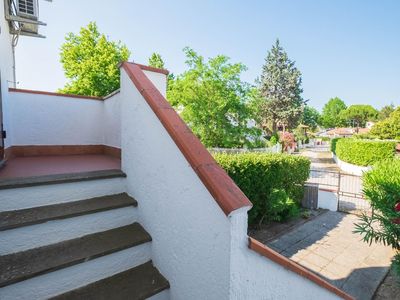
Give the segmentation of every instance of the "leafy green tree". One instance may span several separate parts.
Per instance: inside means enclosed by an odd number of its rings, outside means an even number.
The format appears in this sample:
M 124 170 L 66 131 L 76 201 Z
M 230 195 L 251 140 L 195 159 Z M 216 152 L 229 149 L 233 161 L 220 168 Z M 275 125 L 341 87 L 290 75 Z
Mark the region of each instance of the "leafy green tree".
M 193 50 L 189 48 L 184 48 L 188 70 L 178 76 L 171 83 L 167 92 L 167 99 L 177 110 L 188 125 L 201 140 L 204 145 L 208 147 L 240 147 L 247 143 L 248 137 L 256 133 L 256 129 L 246 127 L 251 114 L 246 104 L 250 91 L 250 87 L 241 81 L 240 75 L 246 68 L 243 64 L 239 63 L 231 64 L 228 57 L 221 55 L 211 58 L 207 61 Z
M 300 71 L 295 67 L 295 63 L 289 59 L 288 55 L 281 46 L 278 39 L 269 52 L 265 60 L 259 84 L 260 92 L 264 100 L 259 109 L 260 119 L 262 119 L 262 125 L 264 128 L 270 126 L 270 130 L 275 131 L 279 125 L 285 130 L 288 128 L 294 128 L 297 124 L 301 116 L 305 102 L 301 96 L 302 92 L 301 84 L 302 80 Z
M 126 46 L 119 42 L 109 41 L 105 35 L 100 33 L 95 22 L 90 22 L 88 26 L 81 28 L 79 34 L 69 33 L 66 35 L 65 42 L 61 47 L 61 60 L 66 78 L 70 81 L 59 92 L 63 93 L 94 96 L 104 96 L 114 91 L 119 88 L 120 72 L 118 67 L 118 63 L 128 60 L 130 53 Z
M 157 68 L 164 69 L 165 67 L 164 61 L 163 60 L 160 54 L 156 53 L 153 53 L 149 59 L 148 62 L 149 66 Z
M 340 117 L 340 113 L 347 108 L 345 103 L 344 102 L 344 101 L 337 97 L 333 98 L 331 98 L 324 106 L 322 112 L 320 120 L 322 126 L 326 128 L 340 127 L 344 125 L 345 125 L 343 121 Z
M 383 107 L 382 108 L 379 112 L 378 120 L 383 120 L 389 117 L 391 113 L 395 111 L 395 107 L 392 102 L 390 105 L 387 105 Z
M 300 122 L 305 125 L 309 126 L 312 130 L 315 130 L 319 124 L 320 119 L 320 115 L 318 111 L 314 108 L 310 106 L 306 105 L 305 104 L 304 109 Z
M 346 122 L 348 124 L 353 127 L 365 127 L 367 121 L 375 121 L 378 115 L 378 111 L 370 105 L 351 105 L 351 106 L 347 108 L 347 109 L 340 112 L 340 118 Z
M 386 119 L 375 124 L 371 129 L 370 134 L 381 139 L 393 139 L 400 140 L 400 106 L 398 107 L 397 107 L 395 111 L 390 114 L 389 118 Z

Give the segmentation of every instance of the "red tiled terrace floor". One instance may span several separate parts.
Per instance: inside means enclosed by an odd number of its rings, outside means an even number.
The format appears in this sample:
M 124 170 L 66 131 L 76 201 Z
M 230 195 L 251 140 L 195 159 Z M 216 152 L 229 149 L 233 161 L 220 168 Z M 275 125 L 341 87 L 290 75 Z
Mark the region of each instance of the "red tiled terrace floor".
M 65 156 L 45 156 L 23 157 L 19 157 L 8 160 L 5 166 L 0 171 L 0 179 L 6 179 L 26 177 L 49 175 L 75 173 L 106 170 L 119 169 L 121 168 L 121 161 L 117 158 L 105 155 L 69 155 Z

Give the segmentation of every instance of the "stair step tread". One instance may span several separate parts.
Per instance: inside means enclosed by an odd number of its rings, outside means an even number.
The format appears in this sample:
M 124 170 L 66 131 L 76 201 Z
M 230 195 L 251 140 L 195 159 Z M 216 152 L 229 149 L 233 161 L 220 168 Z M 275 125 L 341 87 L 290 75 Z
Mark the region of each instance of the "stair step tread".
M 143 243 L 151 241 L 151 237 L 140 224 L 135 222 L 129 225 L 87 235 L 77 238 L 20 252 L 0 256 L 0 265 L 2 266 L 0 276 L 0 287 L 36 276 L 37 275 L 69 266 L 98 257 L 135 246 Z
M 139 300 L 147 298 L 157 294 L 162 291 L 169 288 L 169 283 L 153 265 L 151 261 L 123 272 L 118 273 L 110 277 L 103 279 L 82 287 L 51 298 L 53 300 L 74 300 L 79 299 L 92 300 L 106 300 L 110 299 L 117 300 L 124 300 L 128 299 L 133 300 Z
M 111 195 L 76 201 L 70 202 L 60 203 L 24 209 L 0 212 L 0 231 L 23 226 L 46 222 L 51 220 L 60 219 L 77 216 L 85 214 L 103 211 L 111 209 L 120 208 L 128 206 L 137 206 L 137 201 L 125 193 L 120 194 Z
M 75 182 L 93 180 L 106 179 L 122 177 L 126 177 L 126 174 L 120 170 L 114 169 L 109 170 L 104 170 L 84 172 L 62 174 L 58 174 L 38 176 L 26 177 L 22 178 L 0 179 L 0 189 L 9 189 L 27 187 L 42 185 L 57 184 Z

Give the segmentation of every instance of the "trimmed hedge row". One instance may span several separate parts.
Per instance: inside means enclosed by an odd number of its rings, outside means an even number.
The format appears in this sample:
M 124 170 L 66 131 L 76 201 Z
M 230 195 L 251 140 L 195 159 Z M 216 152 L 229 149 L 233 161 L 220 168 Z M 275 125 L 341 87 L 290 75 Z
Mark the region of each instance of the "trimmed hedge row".
M 340 160 L 356 165 L 361 166 L 369 166 L 386 159 L 390 159 L 394 158 L 395 152 L 396 143 L 389 141 L 378 141 L 364 140 L 349 138 L 343 138 L 336 141 L 335 145 L 332 152 L 334 152 Z
M 337 142 L 342 138 L 338 137 L 337 138 L 333 138 L 330 143 L 330 149 L 332 153 L 336 154 L 336 146 Z
M 303 196 L 303 188 L 304 182 L 309 178 L 310 165 L 310 161 L 304 157 L 282 154 L 251 153 L 233 154 L 220 154 L 213 155 L 216 160 L 235 182 L 250 200 L 253 204 L 253 208 L 249 212 L 249 223 L 253 224 L 271 220 L 280 221 L 291 217 L 298 214 L 299 204 Z

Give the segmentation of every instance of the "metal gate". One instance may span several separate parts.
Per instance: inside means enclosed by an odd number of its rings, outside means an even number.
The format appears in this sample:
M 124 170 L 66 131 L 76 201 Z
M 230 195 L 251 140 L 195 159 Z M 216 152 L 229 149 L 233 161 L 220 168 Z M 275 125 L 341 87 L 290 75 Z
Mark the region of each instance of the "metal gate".
M 309 184 L 317 184 L 319 190 L 322 190 L 337 193 L 338 201 L 338 211 L 357 213 L 370 210 L 370 206 L 368 201 L 365 198 L 362 191 L 362 180 L 361 176 L 344 173 L 336 171 L 331 171 L 319 169 L 312 169 L 310 172 L 310 176 L 307 182 Z

